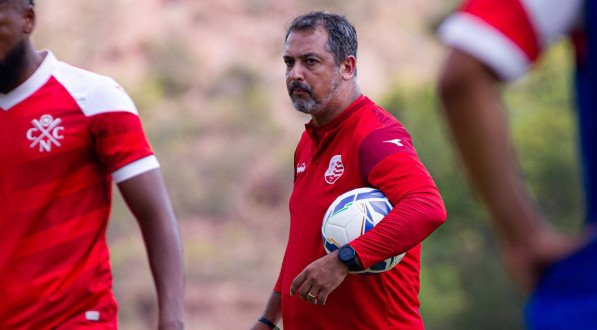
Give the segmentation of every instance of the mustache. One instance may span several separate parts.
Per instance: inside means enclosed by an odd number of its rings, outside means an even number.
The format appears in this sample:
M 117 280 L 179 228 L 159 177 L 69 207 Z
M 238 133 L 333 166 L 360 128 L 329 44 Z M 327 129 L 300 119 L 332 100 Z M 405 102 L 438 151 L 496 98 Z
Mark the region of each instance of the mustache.
M 298 90 L 303 91 L 307 93 L 313 98 L 312 89 L 308 84 L 299 82 L 300 81 L 292 81 L 288 86 L 288 92 L 291 97 L 293 93 Z

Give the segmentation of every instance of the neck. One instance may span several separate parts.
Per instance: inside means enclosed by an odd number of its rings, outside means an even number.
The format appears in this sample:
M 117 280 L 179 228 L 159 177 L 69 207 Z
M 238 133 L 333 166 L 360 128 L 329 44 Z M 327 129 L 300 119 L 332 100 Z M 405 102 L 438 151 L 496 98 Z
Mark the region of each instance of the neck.
M 4 85 L 0 90 L 0 92 L 6 94 L 13 90 L 25 82 L 28 78 L 32 76 L 39 67 L 45 58 L 45 54 L 37 52 L 29 42 L 27 42 L 22 56 L 22 62 L 19 66 L 20 68 L 15 74 L 14 78 L 9 83 Z
M 327 110 L 316 113 L 311 114 L 314 126 L 323 126 L 331 121 L 339 115 L 351 104 L 361 95 L 359 88 L 357 88 L 356 83 L 349 86 L 351 87 L 340 91 L 336 97 L 336 102 L 331 102 Z

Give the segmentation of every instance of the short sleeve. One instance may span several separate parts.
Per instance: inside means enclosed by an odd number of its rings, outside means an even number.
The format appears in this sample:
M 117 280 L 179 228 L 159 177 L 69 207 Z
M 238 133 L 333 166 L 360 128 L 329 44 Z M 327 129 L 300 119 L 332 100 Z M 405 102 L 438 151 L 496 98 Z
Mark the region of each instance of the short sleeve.
M 560 1 L 556 0 L 469 0 L 464 2 L 458 11 L 447 18 L 440 26 L 438 30 L 439 36 L 445 44 L 465 52 L 485 63 L 504 80 L 508 81 L 516 79 L 526 73 L 532 63 L 536 60 L 543 49 L 559 38 L 569 33 L 579 21 L 582 4 L 581 0 Z
M 144 131 L 134 103 L 122 87 L 110 78 L 104 77 L 98 83 L 85 93 L 85 97 L 80 102 L 90 120 L 90 130 L 96 153 L 107 172 L 112 174 L 114 181 L 118 183 L 155 168 L 159 166 Z
M 111 112 L 97 115 L 91 118 L 91 132 L 95 145 L 95 150 L 98 157 L 108 173 L 111 173 L 115 182 L 118 183 L 135 176 L 155 168 L 160 167 L 144 133 L 138 116 L 128 112 Z
M 86 115 L 91 116 L 103 113 L 112 112 L 129 112 L 134 114 L 138 113 L 133 101 L 122 87 L 115 81 L 111 78 L 102 76 L 93 87 L 86 91 L 85 96 L 80 105 L 82 106 Z

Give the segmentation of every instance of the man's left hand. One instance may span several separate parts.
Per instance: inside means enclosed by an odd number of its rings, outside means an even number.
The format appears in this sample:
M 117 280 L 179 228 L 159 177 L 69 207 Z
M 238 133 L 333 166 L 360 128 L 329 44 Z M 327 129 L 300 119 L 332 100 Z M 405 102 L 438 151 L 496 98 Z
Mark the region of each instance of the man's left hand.
M 338 251 L 336 251 L 316 260 L 307 266 L 293 281 L 290 290 L 290 294 L 295 295 L 297 291 L 301 299 L 308 301 L 313 304 L 317 304 L 324 305 L 329 294 L 342 282 L 349 272 L 348 267 L 337 258 Z

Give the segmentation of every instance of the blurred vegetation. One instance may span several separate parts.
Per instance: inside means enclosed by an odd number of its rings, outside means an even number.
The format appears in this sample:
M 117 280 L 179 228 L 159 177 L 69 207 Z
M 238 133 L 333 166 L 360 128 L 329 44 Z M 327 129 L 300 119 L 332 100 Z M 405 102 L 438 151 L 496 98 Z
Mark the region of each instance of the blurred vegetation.
M 428 329 L 522 329 L 524 297 L 511 284 L 501 265 L 496 241 L 486 214 L 467 185 L 464 171 L 445 131 L 435 91 L 429 86 L 421 88 L 401 85 L 391 89 L 381 103 L 404 123 L 410 132 L 421 159 L 428 168 L 440 189 L 448 210 L 448 222 L 424 242 L 422 261 L 421 308 Z M 580 225 L 582 207 L 579 187 L 580 181 L 576 150 L 576 132 L 570 97 L 570 54 L 564 44 L 550 51 L 532 74 L 504 90 L 506 102 L 510 116 L 510 124 L 522 174 L 532 195 L 544 212 L 547 218 L 565 231 L 575 231 Z

